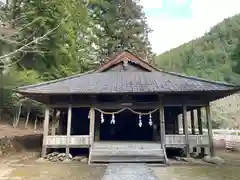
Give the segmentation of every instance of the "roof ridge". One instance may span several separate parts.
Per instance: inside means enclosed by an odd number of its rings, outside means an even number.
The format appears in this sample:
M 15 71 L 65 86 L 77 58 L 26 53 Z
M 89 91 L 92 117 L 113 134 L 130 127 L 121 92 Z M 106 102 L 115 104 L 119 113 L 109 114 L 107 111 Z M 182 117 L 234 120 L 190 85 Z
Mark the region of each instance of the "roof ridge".
M 49 84 L 51 83 L 55 83 L 66 80 L 78 77 L 84 75 L 90 74 L 90 73 L 94 72 L 94 70 L 90 70 L 92 71 L 89 71 L 82 73 L 74 75 L 61 78 L 53 80 L 43 82 L 35 84 L 23 86 L 16 88 L 19 90 L 21 90 L 27 88 L 36 87 Z
M 157 70 L 159 69 L 148 62 L 146 61 L 142 58 L 138 56 L 134 53 L 129 50 L 125 50 L 125 52 L 127 52 L 138 58 L 139 60 L 153 68 L 153 69 Z

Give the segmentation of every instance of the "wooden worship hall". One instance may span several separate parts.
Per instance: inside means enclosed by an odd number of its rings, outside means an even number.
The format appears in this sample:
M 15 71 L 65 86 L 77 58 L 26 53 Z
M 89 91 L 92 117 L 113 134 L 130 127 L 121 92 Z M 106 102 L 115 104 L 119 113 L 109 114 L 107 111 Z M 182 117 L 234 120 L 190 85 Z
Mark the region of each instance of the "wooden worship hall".
M 125 51 L 113 57 L 108 61 L 97 69 L 93 71 L 77 75 L 38 84 L 21 87 L 17 89 L 17 92 L 28 98 L 38 101 L 46 105 L 45 114 L 42 156 L 46 155 L 48 149 L 53 148 L 65 148 L 67 155 L 74 149 L 88 148 L 89 152 L 89 163 L 104 162 L 161 162 L 166 163 L 168 159 L 166 151 L 170 148 L 181 148 L 185 150 L 185 155 L 189 157 L 191 152 L 203 150 L 210 155 L 214 157 L 215 153 L 213 146 L 212 123 L 210 113 L 210 102 L 227 96 L 239 91 L 240 87 L 230 84 L 211 81 L 194 77 L 190 77 L 176 73 L 163 71 L 154 67 L 128 51 Z M 60 111 L 60 120 L 55 122 L 50 116 L 51 110 Z M 202 126 L 203 117 L 206 117 L 208 133 L 203 133 Z M 178 130 L 183 127 L 183 133 Z M 191 124 L 191 131 L 187 130 Z M 194 131 L 198 127 L 198 132 Z M 202 112 L 207 113 L 203 116 Z

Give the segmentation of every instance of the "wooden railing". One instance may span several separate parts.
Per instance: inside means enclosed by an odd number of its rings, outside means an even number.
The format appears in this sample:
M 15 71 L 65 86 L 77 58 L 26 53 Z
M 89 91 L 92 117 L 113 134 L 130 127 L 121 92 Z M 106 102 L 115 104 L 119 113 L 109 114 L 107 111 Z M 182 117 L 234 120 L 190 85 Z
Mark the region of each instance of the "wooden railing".
M 89 135 L 74 135 L 67 138 L 67 136 L 61 135 L 57 136 L 47 136 L 46 139 L 46 146 L 61 147 L 61 146 L 64 147 L 68 146 L 69 147 L 78 147 L 89 146 L 90 144 L 90 142 Z
M 188 144 L 185 141 L 185 135 L 166 135 L 166 146 L 169 147 L 180 147 L 186 145 L 184 144 Z M 190 135 L 188 136 L 189 140 L 189 144 L 191 147 L 198 146 L 204 146 L 209 144 L 208 136 L 206 135 Z
M 183 135 L 165 135 L 166 139 L 165 142 L 168 148 L 168 145 L 170 148 L 172 144 L 173 146 L 176 145 L 183 145 L 187 144 L 185 142 L 185 136 Z

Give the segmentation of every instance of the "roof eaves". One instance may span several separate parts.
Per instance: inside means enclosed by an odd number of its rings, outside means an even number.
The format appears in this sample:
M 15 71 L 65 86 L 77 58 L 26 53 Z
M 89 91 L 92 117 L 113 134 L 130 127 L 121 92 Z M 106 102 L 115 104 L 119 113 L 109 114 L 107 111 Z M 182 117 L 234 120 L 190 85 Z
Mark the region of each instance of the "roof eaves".
M 216 90 L 198 90 L 178 91 L 174 91 L 168 90 L 170 91 L 159 91 L 155 92 L 150 91 L 146 92 L 145 91 L 141 92 L 131 92 L 127 91 L 117 92 L 114 91 L 110 92 L 81 92 L 82 96 L 84 94 L 89 95 L 108 94 L 144 94 L 161 93 L 166 94 L 173 93 L 180 94 L 184 94 L 189 93 L 187 94 L 196 93 L 203 93 L 216 92 Z M 45 92 L 27 92 L 23 91 L 20 93 L 25 93 L 35 95 L 46 95 L 44 94 L 51 95 L 67 95 L 70 93 L 68 92 L 51 92 L 53 93 Z M 229 92 L 230 94 L 239 92 L 240 91 L 240 87 L 238 90 L 236 89 L 221 90 L 217 90 L 217 92 Z M 71 92 L 70 94 L 74 95 L 75 94 L 79 94 L 79 92 Z
M 39 87 L 39 86 L 51 84 L 59 82 L 70 79 L 82 76 L 82 75 L 86 75 L 91 73 L 95 71 L 93 70 L 89 71 L 88 71 L 84 73 L 78 74 L 71 76 L 66 77 L 57 79 L 44 82 L 31 85 L 28 85 L 20 87 L 17 88 L 16 91 L 19 92 L 22 90 L 27 89 L 25 88 L 30 88 Z

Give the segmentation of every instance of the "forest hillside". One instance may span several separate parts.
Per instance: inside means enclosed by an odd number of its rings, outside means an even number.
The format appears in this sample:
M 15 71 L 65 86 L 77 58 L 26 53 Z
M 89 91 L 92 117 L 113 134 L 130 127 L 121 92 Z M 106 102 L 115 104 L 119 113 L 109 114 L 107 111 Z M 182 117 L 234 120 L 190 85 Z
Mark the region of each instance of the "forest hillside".
M 88 71 L 101 65 L 111 55 L 122 51 L 126 49 L 130 50 L 137 55 L 150 63 L 154 63 L 160 68 L 209 79 L 240 83 L 240 15 L 227 19 L 215 26 L 207 33 L 202 37 L 197 39 L 155 57 L 152 51 L 148 36 L 151 31 L 149 27 L 142 7 L 139 0 L 121 0 L 117 1 L 113 0 L 89 0 L 85 1 L 65 0 L 47 0 L 35 1 L 15 0 L 6 2 L 5 4 L 0 1 L 0 121 L 4 113 L 14 117 L 19 106 L 23 103 L 23 116 L 27 116 L 27 110 L 31 107 L 31 117 L 37 114 L 42 114 L 42 109 L 40 105 L 34 102 L 25 101 L 11 90 L 22 85 L 32 84 L 64 77 Z M 228 107 L 223 103 L 218 103 L 213 109 L 213 119 L 219 127 L 228 126 L 232 126 L 235 117 L 238 118 L 237 105 L 240 98 L 238 97 L 226 101 Z
M 159 68 L 184 74 L 219 81 L 223 81 L 238 84 L 240 84 L 240 13 L 230 18 L 224 20 L 210 29 L 205 35 L 197 39 L 196 39 L 156 56 L 154 62 Z M 235 127 L 236 123 L 240 126 L 240 95 L 235 95 L 212 103 L 212 110 L 213 112 L 212 117 L 216 126 L 225 127 Z

